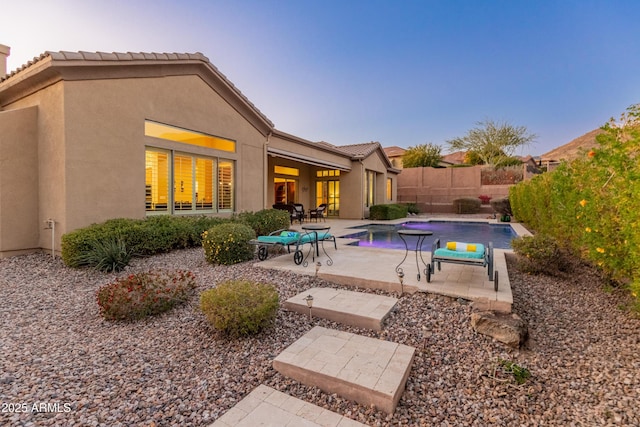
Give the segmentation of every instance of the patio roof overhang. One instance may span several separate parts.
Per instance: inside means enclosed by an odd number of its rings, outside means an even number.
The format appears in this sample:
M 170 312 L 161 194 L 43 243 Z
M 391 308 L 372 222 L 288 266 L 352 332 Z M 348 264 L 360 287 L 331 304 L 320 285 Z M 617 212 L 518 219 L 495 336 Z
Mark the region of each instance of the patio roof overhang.
M 343 165 L 333 162 L 320 159 L 314 158 L 297 153 L 292 152 L 280 149 L 269 147 L 267 150 L 268 154 L 273 157 L 278 157 L 300 162 L 302 163 L 320 167 L 340 170 L 343 171 L 350 171 L 352 167 Z

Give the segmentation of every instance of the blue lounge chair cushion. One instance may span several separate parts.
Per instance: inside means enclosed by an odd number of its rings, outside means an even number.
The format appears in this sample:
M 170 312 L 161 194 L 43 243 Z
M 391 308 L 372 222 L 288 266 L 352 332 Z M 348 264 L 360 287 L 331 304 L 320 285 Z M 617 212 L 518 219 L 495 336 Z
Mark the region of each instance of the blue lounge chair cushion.
M 298 241 L 299 237 L 299 233 L 295 232 L 283 232 L 278 236 L 258 236 L 257 240 L 261 243 L 270 244 L 274 244 L 289 245 L 294 244 Z
M 302 244 L 314 242 L 315 240 L 315 235 L 314 233 L 310 233 L 302 236 L 301 240 L 300 238 Z M 317 237 L 318 241 L 332 239 L 332 235 L 330 233 L 326 232 L 318 232 Z
M 485 249 L 484 245 L 480 244 L 476 244 L 476 250 L 472 252 L 468 251 L 459 251 L 451 250 L 444 248 L 440 248 L 435 250 L 434 255 L 436 257 L 448 258 L 467 259 L 483 259 L 485 255 Z

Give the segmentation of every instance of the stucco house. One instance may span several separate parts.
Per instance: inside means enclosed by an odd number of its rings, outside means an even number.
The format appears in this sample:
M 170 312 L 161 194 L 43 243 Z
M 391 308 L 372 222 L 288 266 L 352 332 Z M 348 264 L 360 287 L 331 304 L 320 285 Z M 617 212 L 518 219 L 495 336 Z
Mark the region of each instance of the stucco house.
M 259 210 L 280 202 L 299 202 L 310 208 L 327 202 L 330 215 L 340 218 L 365 218 L 369 205 L 396 202 L 397 173 L 378 142 L 342 146 L 310 141 L 281 131 L 202 54 L 69 52 L 47 52 L 7 75 L 6 64 L 9 48 L 0 44 L 0 257 L 41 249 L 58 250 L 62 234 L 78 228 L 116 217 L 143 218 L 148 215 L 228 215 L 234 212 Z

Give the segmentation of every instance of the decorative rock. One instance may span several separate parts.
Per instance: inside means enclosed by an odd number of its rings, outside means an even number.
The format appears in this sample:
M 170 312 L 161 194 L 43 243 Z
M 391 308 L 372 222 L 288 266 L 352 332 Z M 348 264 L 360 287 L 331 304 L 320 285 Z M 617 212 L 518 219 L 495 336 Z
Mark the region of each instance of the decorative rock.
M 517 348 L 524 342 L 528 334 L 526 322 L 515 313 L 509 314 L 499 314 L 489 311 L 475 312 L 471 314 L 471 325 L 474 330 L 479 333 L 490 336 L 495 339 L 512 347 Z

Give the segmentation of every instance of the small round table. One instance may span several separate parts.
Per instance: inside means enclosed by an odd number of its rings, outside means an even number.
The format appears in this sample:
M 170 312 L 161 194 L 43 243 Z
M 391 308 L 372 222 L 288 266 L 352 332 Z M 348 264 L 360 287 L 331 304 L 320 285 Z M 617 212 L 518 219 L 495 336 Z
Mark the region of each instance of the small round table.
M 309 234 L 314 236 L 311 245 L 312 246 L 310 252 L 315 252 L 311 260 L 315 261 L 315 256 L 320 257 L 320 246 L 318 236 L 320 232 L 327 232 L 330 230 L 330 226 L 318 224 L 307 224 L 300 227 Z M 323 251 L 328 258 L 327 265 L 332 265 L 333 261 L 326 251 L 324 247 L 324 240 L 322 240 L 322 247 Z M 306 258 L 308 258 L 309 253 L 308 253 L 303 263 L 305 267 L 308 265 Z
M 427 265 L 422 256 L 422 244 L 426 237 L 434 234 L 430 231 L 425 230 L 409 229 L 398 230 L 398 234 L 405 245 L 405 255 L 401 263 L 399 263 L 395 269 L 397 274 L 401 270 L 400 267 L 405 261 L 407 259 L 409 248 L 408 243 L 405 237 L 410 236 L 417 237 L 415 251 L 416 256 L 417 276 L 417 280 L 420 281 L 421 276 L 420 272 L 420 268 L 418 258 L 418 253 L 420 259 L 427 269 Z

